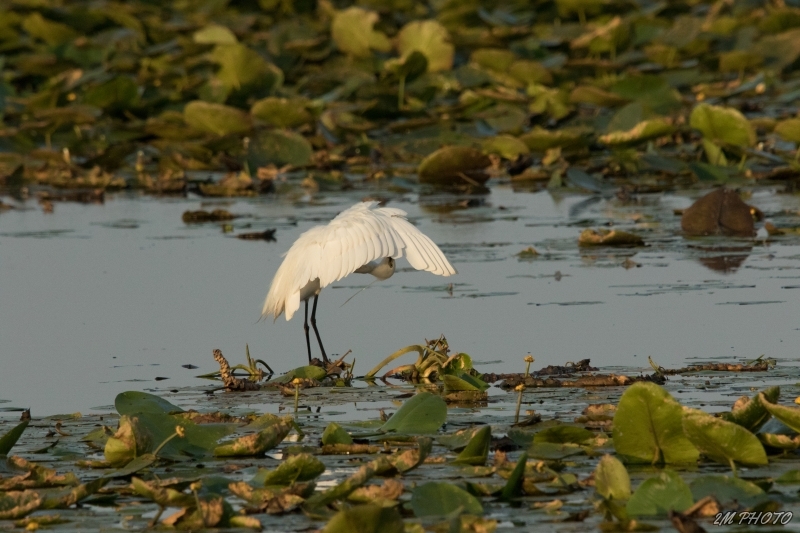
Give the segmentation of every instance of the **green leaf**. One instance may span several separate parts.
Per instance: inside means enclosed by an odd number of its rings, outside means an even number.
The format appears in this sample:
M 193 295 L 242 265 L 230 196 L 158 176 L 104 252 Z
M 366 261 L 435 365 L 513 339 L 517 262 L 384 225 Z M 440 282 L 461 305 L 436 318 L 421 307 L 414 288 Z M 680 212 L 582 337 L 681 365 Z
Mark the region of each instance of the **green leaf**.
M 719 144 L 726 144 L 743 147 L 752 146 L 756 140 L 755 132 L 747 119 L 736 109 L 721 106 L 717 106 L 701 103 L 694 108 L 690 117 L 690 126 L 700 131 L 705 138 Z
M 373 50 L 387 52 L 391 50 L 391 42 L 385 34 L 373 28 L 379 17 L 378 13 L 357 7 L 350 7 L 342 11 L 337 11 L 333 18 L 331 25 L 331 37 L 339 50 L 348 55 L 359 57 L 370 57 Z
M 520 155 L 526 155 L 530 153 L 528 146 L 521 140 L 511 135 L 500 135 L 485 140 L 482 144 L 484 152 L 488 154 L 496 154 L 508 160 L 514 160 Z
M 763 393 L 759 393 L 758 396 L 760 401 L 770 414 L 778 420 L 796 432 L 800 433 L 800 408 L 784 406 L 771 402 L 767 396 Z
M 335 514 L 322 530 L 322 533 L 403 533 L 405 529 L 403 520 L 396 508 L 392 507 L 387 508 L 372 504 L 366 504 L 342 510 Z
M 152 465 L 157 461 L 157 457 L 151 453 L 145 453 L 129 461 L 125 466 L 106 475 L 105 477 L 115 478 L 118 477 L 126 477 Z
M 243 456 L 257 456 L 262 455 L 267 451 L 279 445 L 293 428 L 293 421 L 291 417 L 287 417 L 282 422 L 274 424 L 262 430 L 257 433 L 240 437 L 231 442 L 220 445 L 214 448 L 214 455 L 218 457 Z
M 466 380 L 456 376 L 447 374 L 445 374 L 441 377 L 445 387 L 445 391 L 479 391 L 483 389 L 473 384 Z
M 160 414 L 179 413 L 184 411 L 183 409 L 158 396 L 144 392 L 134 391 L 127 391 L 117 395 L 115 399 L 115 408 L 120 415 L 134 415 L 142 413 L 153 413 Z
M 588 143 L 588 136 L 589 130 L 582 128 L 560 128 L 557 130 L 547 130 L 538 126 L 518 138 L 526 144 L 531 151 L 536 152 L 542 152 L 554 148 L 576 148 L 584 146 Z
M 249 116 L 239 109 L 221 104 L 196 100 L 188 103 L 184 109 L 184 119 L 188 125 L 199 130 L 221 136 L 237 133 L 243 133 L 249 131 L 251 127 Z
M 462 429 L 452 434 L 442 435 L 437 437 L 436 440 L 440 445 L 444 446 L 450 450 L 457 451 L 466 447 L 478 432 L 482 431 L 484 426 L 475 426 Z
M 784 140 L 800 144 L 800 118 L 793 118 L 779 122 L 775 127 L 774 132 L 778 134 Z
M 488 456 L 489 449 L 491 442 L 491 426 L 485 425 L 478 429 L 462 452 L 457 456 L 453 462 L 455 464 L 480 465 L 484 465 Z
M 139 99 L 139 88 L 135 80 L 128 76 L 120 76 L 114 77 L 110 80 L 102 84 L 92 87 L 85 92 L 82 100 L 84 104 L 96 106 L 104 109 L 119 110 L 123 110 L 131 107 Z
M 435 20 L 411 21 L 401 29 L 397 36 L 397 48 L 403 60 L 416 50 L 422 53 L 428 59 L 428 71 L 433 72 L 437 71 L 448 70 L 452 68 L 455 48 L 450 42 L 449 34 L 445 27 Z
M 633 146 L 637 144 L 668 135 L 672 134 L 675 129 L 667 120 L 659 118 L 647 120 L 641 122 L 629 130 L 625 131 L 615 131 L 599 137 L 599 140 L 605 144 L 614 147 Z
M 686 436 L 702 454 L 722 464 L 731 465 L 734 461 L 746 465 L 764 465 L 769 463 L 762 444 L 753 433 L 738 425 L 712 416 L 701 411 L 692 411 L 685 415 L 683 421 L 684 432 Z
M 768 495 L 758 486 L 751 482 L 735 477 L 714 474 L 697 477 L 690 484 L 691 491 L 694 499 L 699 500 L 707 496 L 714 496 L 720 504 L 726 507 L 732 504 L 737 504 L 749 507 L 769 499 Z
M 694 502 L 691 490 L 678 473 L 670 470 L 665 470 L 657 476 L 646 480 L 638 487 L 629 500 L 626 507 L 628 514 L 632 516 L 665 516 L 671 511 L 682 512 L 691 507 Z
M 300 454 L 291 456 L 273 470 L 259 469 L 251 481 L 252 485 L 263 486 L 288 486 L 296 482 L 302 482 L 314 479 L 320 475 L 325 471 L 325 466 L 320 460 L 313 456 L 308 454 Z
M 426 434 L 436 433 L 446 421 L 447 415 L 447 407 L 445 402 L 440 396 L 427 392 L 420 392 L 406 401 L 385 423 L 380 429 L 383 433 L 392 431 L 403 435 Z
M 33 12 L 24 19 L 22 23 L 22 28 L 31 36 L 39 39 L 52 46 L 63 44 L 76 39 L 79 35 L 76 31 L 67 25 L 46 19 L 38 12 Z
M 399 473 L 403 474 L 420 466 L 431 452 L 433 443 L 432 439 L 428 437 L 416 437 L 418 447 L 414 449 L 408 449 L 397 452 L 388 457 L 390 463 Z
M 680 94 L 670 86 L 666 79 L 652 75 L 633 75 L 620 80 L 610 87 L 611 92 L 625 99 L 638 102 L 645 110 L 658 115 L 666 115 L 682 107 L 682 100 Z
M 4 435 L 0 439 L 0 456 L 7 455 L 19 439 L 30 422 L 30 420 L 25 420 L 11 429 Z
M 654 383 L 638 382 L 630 386 L 621 397 L 613 421 L 613 442 L 615 450 L 625 462 L 658 464 L 691 463 L 698 461 L 699 453 L 683 433 L 682 418 L 682 408 L 664 389 Z
M 517 462 L 514 469 L 507 480 L 500 494 L 500 499 L 507 502 L 522 496 L 522 489 L 524 482 L 524 477 L 528 454 L 523 452 Z
M 582 444 L 594 438 L 594 433 L 584 428 L 575 426 L 562 425 L 545 429 L 534 434 L 533 441 L 539 443 L 545 442 L 552 443 L 567 443 Z
M 310 102 L 304 98 L 289 98 L 267 97 L 254 103 L 251 109 L 251 114 L 255 117 L 267 124 L 280 128 L 290 128 L 313 122 L 313 116 L 306 108 Z
M 337 485 L 323 492 L 317 492 L 308 498 L 304 506 L 305 510 L 312 511 L 324 507 L 338 499 L 345 498 L 352 492 L 359 487 L 363 485 L 370 479 L 377 474 L 389 471 L 393 469 L 392 463 L 385 457 L 382 456 L 362 466 L 352 475 Z
M 194 43 L 203 44 L 236 44 L 238 41 L 233 32 L 227 27 L 212 23 L 197 31 L 192 35 Z
M 489 177 L 484 170 L 491 165 L 490 159 L 478 149 L 466 146 L 447 146 L 437 150 L 423 159 L 418 168 L 419 179 L 421 183 L 444 184 L 456 183 L 462 185 L 470 183 L 461 176 L 463 175 L 469 179 L 483 184 Z
M 349 433 L 337 423 L 331 421 L 322 434 L 321 440 L 324 445 L 331 444 L 352 444 L 353 440 Z
M 295 166 L 304 166 L 310 164 L 313 154 L 313 148 L 308 140 L 299 133 L 285 130 L 273 130 L 267 132 L 263 132 L 253 139 L 250 145 L 250 151 L 248 158 L 251 168 L 257 168 L 271 163 L 279 167 L 288 164 Z
M 296 378 L 303 379 L 323 380 L 327 375 L 326 369 L 313 365 L 308 365 L 293 369 L 273 381 L 280 383 L 289 383 Z
M 595 470 L 595 488 L 596 492 L 606 499 L 623 500 L 629 499 L 631 495 L 631 487 L 630 478 L 624 465 L 616 457 L 607 454 L 602 457 Z
M 451 483 L 445 482 L 429 482 L 418 486 L 413 490 L 411 500 L 411 507 L 418 518 L 447 516 L 461 509 L 462 513 L 477 515 L 483 515 L 483 508 L 479 500 L 466 491 Z
M 561 460 L 567 457 L 580 454 L 585 453 L 585 449 L 577 444 L 571 443 L 534 442 L 532 441 L 527 453 L 534 458 L 544 460 Z
M 241 95 L 240 99 L 247 100 L 248 98 L 265 96 L 282 85 L 284 79 L 283 72 L 276 66 L 265 59 L 257 52 L 242 44 L 218 44 L 209 56 L 212 61 L 220 65 L 220 70 L 216 73 L 216 78 L 224 87 Z
M 721 413 L 721 418 L 739 425 L 752 432 L 758 431 L 769 419 L 771 415 L 763 404 L 760 399 L 760 395 L 757 394 L 740 404 L 741 399 L 737 404 L 730 412 L 725 412 Z M 762 392 L 765 398 L 771 403 L 775 403 L 778 399 L 780 395 L 780 387 L 774 386 L 766 389 Z

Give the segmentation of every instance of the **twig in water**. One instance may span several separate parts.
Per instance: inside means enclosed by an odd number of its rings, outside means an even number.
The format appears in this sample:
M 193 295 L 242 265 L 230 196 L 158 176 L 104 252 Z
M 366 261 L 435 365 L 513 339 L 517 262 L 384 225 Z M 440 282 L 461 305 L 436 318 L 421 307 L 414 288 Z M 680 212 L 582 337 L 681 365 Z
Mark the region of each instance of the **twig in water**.
M 218 348 L 213 351 L 213 356 L 220 366 L 220 376 L 226 390 L 236 391 L 260 390 L 260 384 L 237 378 L 232 375 L 230 365 Z

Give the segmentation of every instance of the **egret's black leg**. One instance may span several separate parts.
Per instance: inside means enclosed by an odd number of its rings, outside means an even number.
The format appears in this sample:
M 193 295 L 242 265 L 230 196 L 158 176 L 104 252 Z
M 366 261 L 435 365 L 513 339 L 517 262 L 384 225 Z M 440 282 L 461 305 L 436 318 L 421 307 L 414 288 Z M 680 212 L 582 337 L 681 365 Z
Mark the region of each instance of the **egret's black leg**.
M 316 317 L 315 317 L 317 306 L 318 295 L 315 295 L 312 309 L 311 318 L 311 324 L 314 330 L 316 337 L 318 341 L 324 362 L 327 363 L 329 362 L 323 346 L 321 340 L 316 324 Z
M 308 355 L 309 363 L 311 362 L 312 356 L 311 358 L 310 339 L 309 335 L 308 314 L 308 299 L 305 302 L 305 317 L 304 328 L 306 340 Z

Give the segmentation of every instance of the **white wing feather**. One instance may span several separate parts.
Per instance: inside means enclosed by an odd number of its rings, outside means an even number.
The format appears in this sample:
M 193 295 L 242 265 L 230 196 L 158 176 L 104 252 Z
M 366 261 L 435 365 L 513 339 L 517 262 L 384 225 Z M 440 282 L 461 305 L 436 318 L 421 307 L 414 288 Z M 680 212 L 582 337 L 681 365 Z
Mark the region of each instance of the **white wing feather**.
M 376 201 L 357 204 L 342 212 L 326 226 L 316 226 L 303 233 L 290 248 L 272 281 L 262 312 L 262 319 L 272 315 L 276 320 L 284 311 L 288 321 L 299 308 L 301 300 L 308 298 L 322 288 L 345 277 L 369 262 L 387 257 L 400 258 L 405 254 L 412 267 L 439 275 L 448 276 L 457 273 L 437 245 L 406 219 L 406 212 L 396 208 L 379 208 Z

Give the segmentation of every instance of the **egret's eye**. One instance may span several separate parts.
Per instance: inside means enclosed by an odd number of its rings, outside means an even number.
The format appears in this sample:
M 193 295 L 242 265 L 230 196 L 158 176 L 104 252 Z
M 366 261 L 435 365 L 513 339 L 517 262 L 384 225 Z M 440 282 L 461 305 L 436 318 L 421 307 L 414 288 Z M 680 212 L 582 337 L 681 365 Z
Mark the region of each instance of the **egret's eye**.
M 394 262 L 393 258 L 390 258 L 389 261 L 389 267 L 394 266 Z

